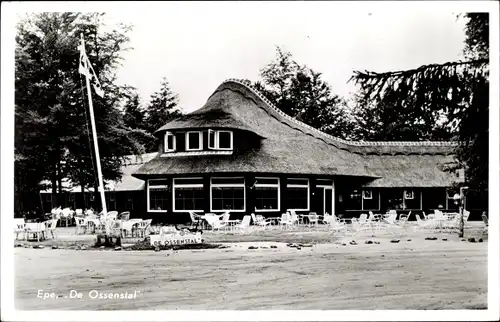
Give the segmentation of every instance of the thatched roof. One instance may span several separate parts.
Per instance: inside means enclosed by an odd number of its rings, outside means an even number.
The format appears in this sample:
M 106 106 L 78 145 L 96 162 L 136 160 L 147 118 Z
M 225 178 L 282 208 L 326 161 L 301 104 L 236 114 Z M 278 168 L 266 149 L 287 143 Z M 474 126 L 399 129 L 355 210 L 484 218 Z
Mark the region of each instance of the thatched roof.
M 371 183 L 378 186 L 396 186 L 403 184 L 425 185 L 434 186 L 450 182 L 454 174 L 444 173 L 436 174 L 437 165 L 452 154 L 454 145 L 449 142 L 352 142 L 333 137 L 296 120 L 280 111 L 258 91 L 244 81 L 231 79 L 222 83 L 209 98 L 201 109 L 168 123 L 156 132 L 160 137 L 165 131 L 173 129 L 226 127 L 250 131 L 264 138 L 260 149 L 233 156 L 221 155 L 196 155 L 180 157 L 171 157 L 167 154 L 159 155 L 141 167 L 134 175 L 140 178 L 176 174 L 194 174 L 212 172 L 251 172 L 326 175 L 338 175 L 361 176 L 377 179 Z M 401 179 L 404 173 L 390 174 L 405 166 L 409 168 L 415 167 L 415 173 L 405 181 Z M 421 163 L 426 160 L 425 167 Z

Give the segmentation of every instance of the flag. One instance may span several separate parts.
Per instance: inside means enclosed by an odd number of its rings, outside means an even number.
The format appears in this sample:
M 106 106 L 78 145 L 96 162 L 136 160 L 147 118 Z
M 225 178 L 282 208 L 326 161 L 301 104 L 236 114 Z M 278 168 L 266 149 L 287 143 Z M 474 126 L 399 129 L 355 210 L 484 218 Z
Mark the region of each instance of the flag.
M 83 39 L 82 40 L 80 47 L 79 73 L 85 75 L 89 80 L 92 84 L 95 90 L 96 94 L 102 98 L 104 96 L 104 92 L 91 64 L 86 54 Z

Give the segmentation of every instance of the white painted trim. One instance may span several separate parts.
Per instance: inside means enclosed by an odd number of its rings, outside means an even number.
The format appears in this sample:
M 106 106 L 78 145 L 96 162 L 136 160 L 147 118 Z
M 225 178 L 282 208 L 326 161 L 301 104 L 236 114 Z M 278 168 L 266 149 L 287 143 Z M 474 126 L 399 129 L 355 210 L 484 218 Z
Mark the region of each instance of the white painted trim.
M 363 188 L 362 193 L 362 199 L 371 200 L 373 199 L 373 191 L 371 190 L 364 190 Z M 365 197 L 365 192 L 370 192 L 370 197 Z
M 230 150 L 224 151 L 210 150 L 208 151 L 198 151 L 178 152 L 171 152 L 162 154 L 159 156 L 165 158 L 178 157 L 192 156 L 209 155 L 232 155 L 234 151 L 228 151 Z
M 301 209 L 287 208 L 287 211 L 292 211 L 290 210 L 297 211 L 309 211 L 310 209 L 310 180 L 305 178 L 287 178 L 288 181 L 288 179 L 297 180 L 307 180 L 307 185 L 303 184 L 302 185 L 298 184 L 287 184 L 287 188 L 306 188 L 307 186 L 307 208 L 305 209 Z
M 152 181 L 156 181 L 165 180 L 167 179 L 148 179 L 146 183 L 147 197 L 147 212 L 161 213 L 165 213 L 168 211 L 166 210 L 151 210 L 150 207 L 150 186 L 149 182 Z M 154 186 L 153 191 L 155 188 L 160 189 L 160 188 L 158 187 L 162 187 L 161 189 L 168 188 L 168 185 L 164 185 L 160 186 Z
M 176 151 L 176 137 L 172 132 L 168 132 L 168 130 L 165 134 L 164 139 L 164 153 L 172 152 Z M 168 148 L 168 137 L 171 136 L 173 137 L 173 148 L 171 149 Z
M 243 177 L 213 177 L 211 178 L 210 179 L 210 211 L 213 212 L 245 212 L 246 210 L 246 195 L 245 178 Z M 244 206 L 242 210 L 224 209 L 215 210 L 213 209 L 212 188 L 216 187 L 214 188 L 221 187 L 230 187 L 243 188 L 243 206 Z M 212 179 L 236 179 L 243 178 L 243 183 L 231 184 L 212 184 Z
M 217 134 L 215 130 L 209 129 L 208 132 L 208 149 L 214 150 L 217 149 Z M 213 134 L 213 146 L 210 145 L 210 135 Z
M 219 150 L 225 151 L 229 150 L 233 150 L 233 131 L 223 130 L 218 130 L 216 133 L 216 149 Z M 229 133 L 230 135 L 230 147 L 228 148 L 221 148 L 220 145 L 220 133 Z
M 183 177 L 179 178 L 173 178 L 172 181 L 172 212 L 187 212 L 191 211 L 196 212 L 201 212 L 205 211 L 203 209 L 185 210 L 177 210 L 175 207 L 175 190 L 177 187 L 186 188 L 200 188 L 204 189 L 204 185 L 203 183 L 199 184 L 177 184 L 176 185 L 175 180 L 179 179 L 196 180 L 204 179 L 201 177 Z
M 203 132 L 201 131 L 187 131 L 185 135 L 185 150 L 188 151 L 199 151 L 203 150 Z M 192 133 L 198 133 L 199 141 L 199 148 L 195 149 L 190 149 L 189 146 L 189 134 L 191 134 Z
M 277 200 L 278 208 L 276 209 L 257 209 L 255 206 L 255 211 L 258 212 L 274 212 L 278 211 L 279 213 L 281 206 L 281 199 L 280 182 L 280 178 L 278 177 L 255 177 L 255 180 L 262 179 L 276 179 L 278 183 L 274 184 L 261 184 L 255 183 L 254 185 L 254 189 L 257 188 L 277 188 L 278 190 L 277 197 L 278 195 Z M 255 201 L 255 196 L 254 198 L 254 203 Z

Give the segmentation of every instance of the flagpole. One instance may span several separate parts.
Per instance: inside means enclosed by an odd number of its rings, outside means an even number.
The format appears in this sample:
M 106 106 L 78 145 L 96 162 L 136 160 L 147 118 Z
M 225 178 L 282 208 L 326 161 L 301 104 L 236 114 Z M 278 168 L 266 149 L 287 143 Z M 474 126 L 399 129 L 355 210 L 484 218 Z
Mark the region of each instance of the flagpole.
M 101 196 L 101 200 L 103 211 L 103 215 L 106 216 L 107 214 L 107 210 L 105 196 L 103 180 L 101 168 L 100 157 L 96 129 L 95 121 L 94 117 L 93 104 L 91 94 L 90 82 L 88 72 L 85 76 L 88 96 L 88 101 L 90 113 L 90 117 L 93 137 L 94 147 L 95 151 L 96 161 L 98 175 L 100 196 Z M 85 46 L 83 34 L 81 34 L 81 40 L 82 50 L 84 50 Z

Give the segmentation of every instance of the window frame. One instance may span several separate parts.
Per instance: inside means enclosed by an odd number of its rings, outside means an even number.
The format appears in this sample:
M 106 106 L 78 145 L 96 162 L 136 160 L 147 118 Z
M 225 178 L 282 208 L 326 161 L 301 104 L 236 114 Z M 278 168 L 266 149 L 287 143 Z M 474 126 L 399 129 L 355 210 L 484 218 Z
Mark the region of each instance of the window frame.
M 414 190 L 404 190 L 403 195 L 404 200 L 413 200 L 415 199 L 415 195 Z M 407 197 L 407 193 L 411 193 L 411 197 L 409 198 Z
M 208 131 L 208 149 L 212 150 L 216 150 L 217 148 L 217 131 L 210 129 Z M 213 142 L 211 142 L 211 134 L 213 134 Z M 213 145 L 210 144 L 213 143 Z
M 245 212 L 246 210 L 246 202 L 247 200 L 246 195 L 246 191 L 245 178 L 243 177 L 237 176 L 239 177 L 211 177 L 210 180 L 210 212 Z M 222 209 L 214 210 L 213 207 L 213 201 L 212 190 L 215 186 L 215 188 L 219 187 L 223 188 L 224 187 L 239 188 L 243 187 L 243 209 L 233 210 L 235 209 Z M 212 181 L 214 179 L 228 179 L 226 178 L 235 179 L 243 179 L 243 183 L 218 184 L 213 184 Z
M 164 140 L 164 153 L 173 152 L 177 151 L 176 150 L 176 137 L 173 132 L 168 131 L 165 133 Z M 168 137 L 169 137 L 172 136 L 173 138 L 173 148 L 171 149 L 169 148 L 168 141 Z
M 373 200 L 373 191 L 371 190 L 362 190 L 362 199 L 365 200 Z M 369 196 L 365 195 L 365 193 L 369 193 Z
M 216 133 L 216 149 L 219 150 L 223 150 L 228 151 L 233 150 L 233 131 L 227 130 L 218 130 Z M 222 133 L 229 133 L 230 135 L 230 147 L 228 148 L 224 148 L 220 147 L 220 134 Z
M 175 192 L 176 188 L 180 187 L 185 188 L 200 188 L 204 189 L 204 185 L 202 181 L 202 183 L 190 184 L 177 184 L 174 182 L 178 179 L 180 179 L 187 180 L 185 179 L 198 180 L 203 180 L 203 178 L 201 177 L 181 177 L 177 178 L 173 178 L 172 181 L 172 211 L 175 212 L 204 212 L 204 209 L 186 210 L 177 210 L 175 206 Z
M 147 182 L 147 204 L 146 202 L 147 208 L 147 212 L 165 213 L 169 211 L 167 209 L 163 210 L 154 210 L 150 209 L 150 190 L 151 188 L 150 181 L 164 181 L 168 179 L 148 179 Z M 156 189 L 167 189 L 166 193 L 168 194 L 168 189 L 169 185 L 167 184 L 165 185 L 160 185 L 154 186 L 153 190 Z
M 202 151 L 203 149 L 203 132 L 201 131 L 187 131 L 185 135 L 185 150 L 188 151 Z M 200 148 L 194 149 L 190 149 L 189 146 L 189 138 L 191 133 L 198 133 L 199 147 Z
M 280 182 L 280 178 L 278 177 L 256 177 L 255 180 L 254 189 L 259 188 L 273 188 L 277 187 L 277 194 L 278 192 L 277 198 L 277 202 L 278 208 L 276 209 L 257 209 L 257 206 L 255 206 L 255 211 L 262 212 L 274 212 L 278 211 L 279 212 L 281 208 L 281 199 Z M 277 184 L 259 184 L 257 183 L 258 179 L 277 179 Z
M 303 184 L 290 184 L 287 182 L 286 188 L 303 188 L 307 187 L 307 209 L 302 209 L 290 208 L 289 209 L 287 205 L 287 211 L 309 211 L 310 209 L 310 182 L 309 178 L 288 178 L 285 180 L 290 180 L 288 179 L 295 180 L 307 180 L 307 186 Z

